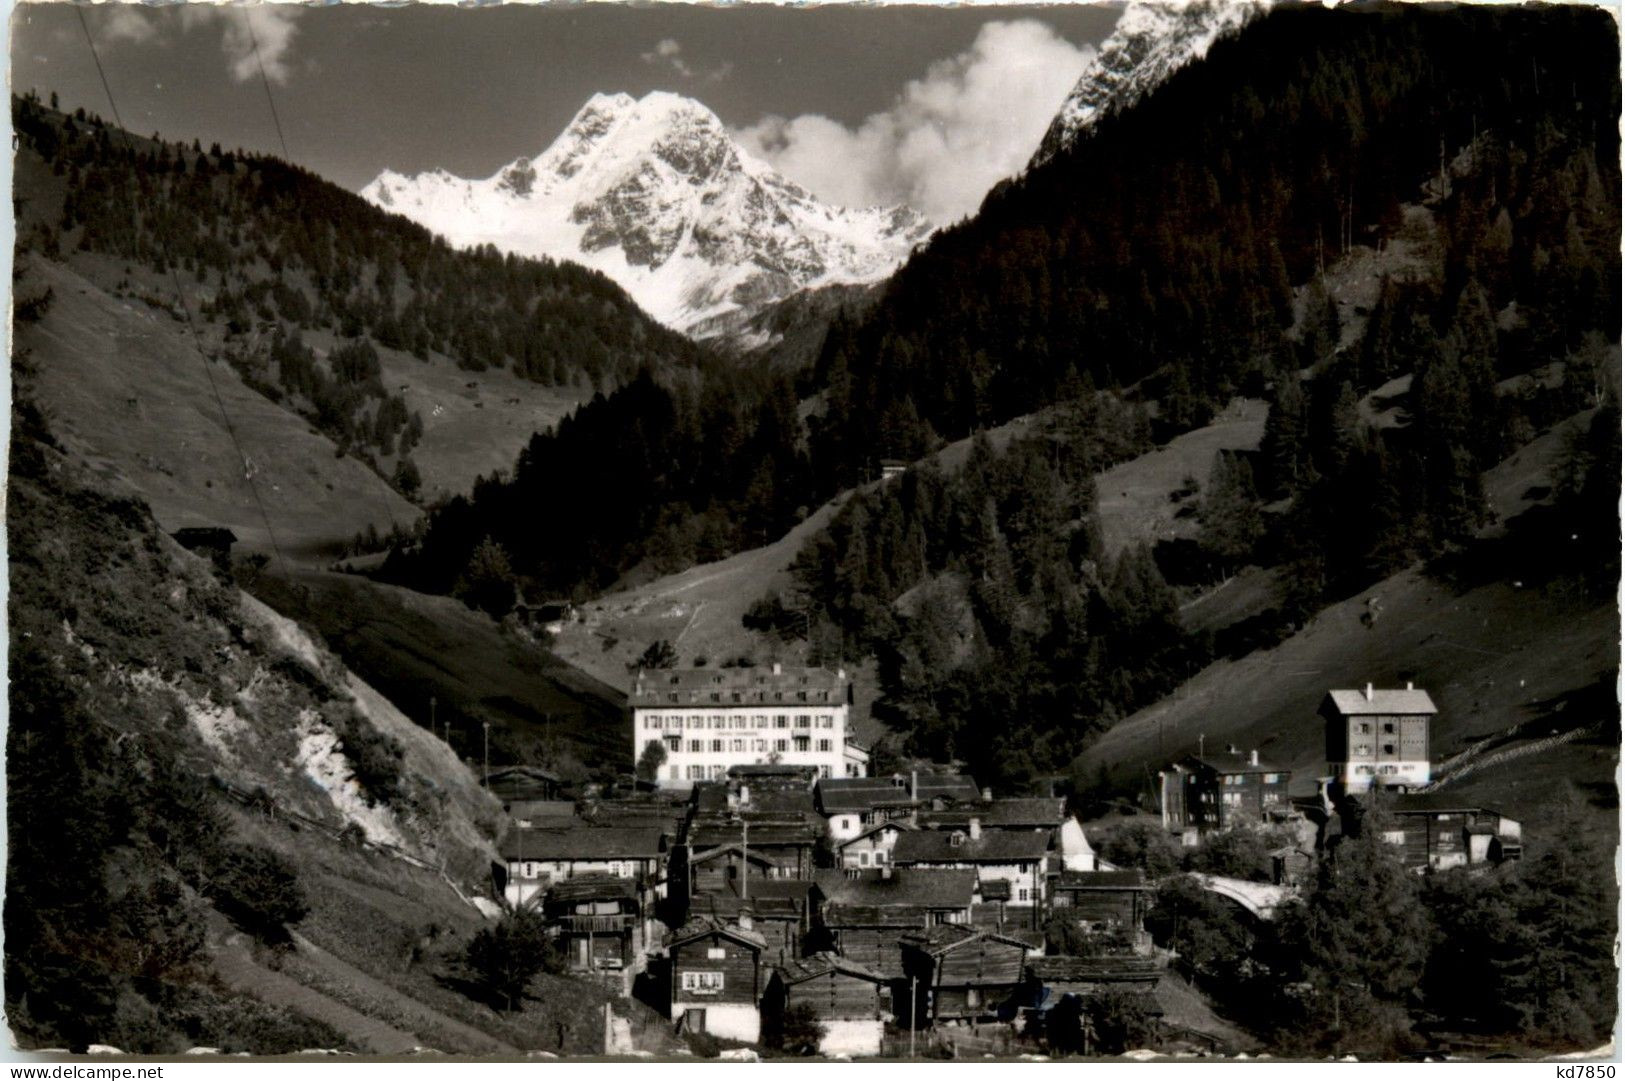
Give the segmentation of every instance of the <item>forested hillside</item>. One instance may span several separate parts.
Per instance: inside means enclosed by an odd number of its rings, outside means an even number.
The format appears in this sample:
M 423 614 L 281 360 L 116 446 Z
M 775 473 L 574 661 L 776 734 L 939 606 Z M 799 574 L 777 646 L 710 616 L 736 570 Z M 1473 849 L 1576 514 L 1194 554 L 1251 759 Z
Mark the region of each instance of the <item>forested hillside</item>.
M 1454 194 L 1440 222 L 1446 266 L 1438 311 L 1450 313 L 1475 276 L 1498 312 L 1517 294 L 1526 324 L 1506 359 L 1512 368 L 1573 348 L 1588 329 L 1613 329 L 1619 306 L 1617 243 L 1619 91 L 1617 29 L 1607 13 L 1582 8 L 1380 7 L 1329 10 L 1317 6 L 1280 8 L 1214 48 L 1134 107 L 1101 121 L 1069 151 L 991 195 L 978 216 L 941 234 L 902 269 L 869 319 L 833 331 L 818 368 L 828 407 L 813 436 L 817 476 L 824 484 L 853 482 L 874 455 L 911 457 L 934 436 L 952 437 L 1051 402 L 1071 372 L 1086 372 L 1104 387 L 1158 376 L 1168 423 L 1182 428 L 1266 370 L 1292 322 L 1292 290 L 1354 244 L 1379 244 L 1401 226 L 1401 210 L 1466 147 L 1485 156 L 1483 181 Z
M 343 451 L 351 452 L 414 496 L 420 483 L 410 452 L 424 437 L 425 417 L 406 405 L 411 383 L 385 385 L 378 350 L 396 350 L 429 366 L 451 365 L 472 375 L 499 367 L 541 385 L 592 390 L 618 387 L 646 368 L 665 374 L 701 365 L 708 354 L 644 315 L 619 287 L 601 275 L 572 264 L 499 255 L 492 248 L 458 251 L 420 226 L 386 212 L 298 167 L 273 157 L 127 135 L 92 113 L 63 114 L 30 95 L 13 99 L 13 121 L 19 137 L 18 244 L 46 258 L 72 263 L 96 256 L 126 269 L 110 289 L 180 315 L 183 300 L 209 351 L 230 362 L 250 387 L 307 418 Z
M 1572 355 L 1583 370 L 1618 333 L 1618 38 L 1607 14 L 1582 8 L 1319 8 L 1281 8 L 1215 48 L 1132 109 L 1105 120 L 1067 152 L 993 193 L 977 217 L 940 235 L 902 269 L 871 313 L 833 325 L 818 364 L 797 386 L 807 432 L 783 422 L 743 439 L 760 412 L 791 417 L 784 387 L 724 396 L 635 386 L 584 409 L 573 426 L 534 443 L 513 476 L 434 516 L 422 549 L 395 561 L 400 580 L 450 589 L 483 541 L 502 572 L 562 591 L 597 589 L 643 563 L 667 570 L 761 542 L 840 489 L 873 477 L 881 457 L 917 458 L 939 441 L 1075 396 L 1086 380 L 1156 401 L 1159 436 L 1193 427 L 1240 389 L 1278 398 L 1266 462 L 1236 484 L 1305 498 L 1363 480 L 1371 455 L 1351 452 L 1344 383 L 1358 396 L 1395 372 L 1417 370 L 1412 430 L 1380 452 L 1397 495 L 1381 512 L 1426 527 L 1399 549 L 1377 523 L 1315 518 L 1311 533 L 1282 541 L 1307 554 L 1334 532 L 1315 596 L 1461 536 L 1475 518 L 1472 475 L 1585 394 L 1584 377 L 1566 380 L 1558 403 L 1545 392 L 1494 397 L 1498 382 Z M 1395 281 L 1356 357 L 1335 357 L 1340 327 L 1317 282 L 1326 267 L 1357 246 L 1381 247 L 1408 225 L 1405 205 L 1426 201 L 1425 240 L 1437 263 L 1417 281 Z M 592 523 L 590 548 L 574 531 L 527 529 L 514 509 L 541 505 L 577 523 L 603 490 L 626 501 Z M 604 433 L 614 431 L 620 459 L 647 466 L 638 473 L 597 469 Z M 653 396 L 659 422 L 640 428 L 623 419 L 650 414 L 633 402 Z M 1309 429 L 1340 444 L 1328 455 L 1306 445 Z

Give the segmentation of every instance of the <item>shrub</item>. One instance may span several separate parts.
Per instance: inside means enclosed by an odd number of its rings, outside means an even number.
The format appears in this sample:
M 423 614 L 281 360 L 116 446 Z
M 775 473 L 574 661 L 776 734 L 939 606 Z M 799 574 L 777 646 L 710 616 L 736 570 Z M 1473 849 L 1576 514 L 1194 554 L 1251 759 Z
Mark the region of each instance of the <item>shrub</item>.
M 226 849 L 222 864 L 213 876 L 207 894 L 219 909 L 245 931 L 268 943 L 281 943 L 288 941 L 288 925 L 298 923 L 308 912 L 308 905 L 295 868 L 279 854 L 262 846 L 251 844 L 233 844 Z

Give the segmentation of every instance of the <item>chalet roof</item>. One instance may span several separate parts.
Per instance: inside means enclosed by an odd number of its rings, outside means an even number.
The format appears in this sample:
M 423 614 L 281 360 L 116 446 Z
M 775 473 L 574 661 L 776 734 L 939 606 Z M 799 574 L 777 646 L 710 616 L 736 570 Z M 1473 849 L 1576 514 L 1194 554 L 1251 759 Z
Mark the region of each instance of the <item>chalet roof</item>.
M 925 930 L 911 932 L 901 936 L 899 941 L 906 948 L 912 948 L 933 956 L 939 956 L 978 940 L 988 940 L 1019 948 L 1024 952 L 1031 948 L 1027 942 L 1003 933 L 963 924 L 941 924 Z
M 637 671 L 628 700 L 633 707 L 656 708 L 667 706 L 712 705 L 720 706 L 839 705 L 846 703 L 848 680 L 844 673 L 821 668 L 793 668 L 776 666 L 772 668 L 707 668 Z
M 740 857 L 764 865 L 775 865 L 776 861 L 767 853 L 757 850 L 746 850 L 745 846 L 737 844 L 725 844 L 695 852 L 690 858 L 690 865 L 694 866 L 722 857 Z
M 1129 954 L 1086 957 L 1060 956 L 1031 957 L 1027 963 L 1028 972 L 1034 978 L 1043 982 L 1066 983 L 1127 982 L 1156 983 L 1162 970 L 1162 963 L 1156 958 Z
M 668 949 L 713 934 L 719 934 L 760 950 L 766 949 L 766 938 L 751 930 L 709 918 L 696 918 L 687 922 L 670 936 L 667 942 Z
M 1216 752 L 1200 755 L 1190 755 L 1183 760 L 1186 765 L 1194 765 L 1221 775 L 1276 773 L 1281 774 L 1289 774 L 1290 770 L 1261 757 L 1255 762 L 1251 761 L 1249 755 L 1241 753 Z
M 660 831 L 589 826 L 584 824 L 565 829 L 543 829 L 516 827 L 505 834 L 498 849 L 504 859 L 534 861 L 657 858 L 662 854 L 664 838 Z
M 743 814 L 747 817 L 754 813 L 776 815 L 796 815 L 803 816 L 816 814 L 813 793 L 805 790 L 762 790 L 751 789 L 748 800 L 741 808 Z
M 778 972 L 784 983 L 792 985 L 827 974 L 832 971 L 877 983 L 886 983 L 887 977 L 851 960 L 834 953 L 824 952 L 811 957 L 788 960 L 778 966 Z
M 488 777 L 486 786 L 493 795 L 504 802 L 518 799 L 547 797 L 557 788 L 560 779 L 547 771 L 532 767 L 518 766 L 493 771 Z
M 715 918 L 723 922 L 736 921 L 740 915 L 747 914 L 761 920 L 782 920 L 800 921 L 803 911 L 789 898 L 757 897 L 753 889 L 749 898 L 742 898 L 733 893 L 704 893 L 693 896 L 690 901 L 690 911 L 693 916 Z
M 923 830 L 899 835 L 892 851 L 892 859 L 895 864 L 916 863 L 1004 863 L 1036 861 L 1044 856 L 1050 846 L 1050 835 L 1036 831 L 987 831 L 975 839 L 954 831 Z
M 869 811 L 877 806 L 907 804 L 911 802 L 906 789 L 889 778 L 837 778 L 819 780 L 816 789 L 818 808 L 824 815 Z
M 730 766 L 726 772 L 730 778 L 756 779 L 773 778 L 812 779 L 818 775 L 816 766 L 781 763 L 750 763 Z
M 567 825 L 575 818 L 576 810 L 574 802 L 566 800 L 520 799 L 506 800 L 506 806 L 510 814 L 516 818 L 538 819 L 556 823 L 561 827 Z
M 1333 690 L 1327 695 L 1337 712 L 1345 716 L 1384 714 L 1413 715 L 1431 715 L 1437 713 L 1437 708 L 1427 691 L 1418 689 L 1370 689 L 1369 698 L 1366 690 Z
M 697 850 L 747 842 L 750 847 L 810 846 L 816 843 L 816 834 L 809 824 L 801 820 L 778 821 L 748 821 L 748 839 L 743 824 L 724 820 L 693 823 L 690 833 L 690 844 Z
M 814 872 L 816 884 L 830 907 L 840 906 L 874 908 L 963 909 L 971 905 L 976 886 L 975 869 L 899 868 L 887 874 L 881 871 L 861 871 L 853 874 L 843 870 L 820 870 Z
M 547 903 L 561 903 L 594 900 L 606 900 L 637 899 L 638 891 L 635 882 L 628 878 L 600 873 L 593 873 L 575 876 L 551 886 L 544 897 Z
M 721 782 L 702 782 L 694 786 L 693 803 L 696 814 L 710 814 L 725 813 L 730 809 L 728 785 Z
M 981 799 L 981 792 L 972 777 L 961 774 L 922 774 L 914 781 L 905 783 L 914 783 L 917 796 L 921 800 L 942 799 L 955 802 L 974 802 Z
M 1146 882 L 1143 870 L 1138 869 L 1111 871 L 1063 871 L 1049 876 L 1051 889 L 1072 891 L 1089 890 L 1126 890 L 1149 891 L 1154 888 Z
M 838 851 L 850 845 L 869 838 L 874 835 L 889 830 L 895 830 L 900 832 L 913 830 L 917 828 L 905 820 L 889 820 L 872 825 L 853 837 L 837 843 L 835 847 Z
M 929 828 L 964 828 L 972 817 L 979 819 L 982 827 L 1001 828 L 1057 828 L 1065 821 L 1064 798 L 1007 798 L 967 805 L 960 804 L 949 810 L 921 812 L 921 824 Z

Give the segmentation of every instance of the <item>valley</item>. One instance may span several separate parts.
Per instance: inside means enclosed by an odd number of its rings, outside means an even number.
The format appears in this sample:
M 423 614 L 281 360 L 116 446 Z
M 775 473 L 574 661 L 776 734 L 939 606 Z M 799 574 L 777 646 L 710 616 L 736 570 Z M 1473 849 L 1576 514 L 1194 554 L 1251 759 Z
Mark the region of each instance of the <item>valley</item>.
M 1614 1030 L 1619 824 L 1619 37 L 1607 13 L 1583 9 L 1129 3 L 1106 37 L 1079 49 L 1030 13 L 1023 33 L 1082 71 L 1023 170 L 987 190 L 976 213 L 940 228 L 907 206 L 838 207 L 747 152 L 702 97 L 842 71 L 832 42 L 769 68 L 731 39 L 623 38 L 619 80 L 580 95 L 586 60 L 557 63 L 549 103 L 586 101 L 542 153 L 500 167 L 375 172 L 378 160 L 493 161 L 495 134 L 409 131 L 339 149 L 377 178 L 354 194 L 294 162 L 173 132 L 141 137 L 42 87 L 14 95 L 16 240 L 6 554 L 10 565 L 6 1011 L 18 1047 L 139 1054 L 661 1058 L 1528 1058 L 1592 1052 Z M 43 8 L 21 33 L 56 64 L 64 26 L 143 79 L 201 41 L 242 52 L 227 88 L 300 101 L 281 61 L 349 12 L 254 13 L 269 45 L 166 10 L 88 11 L 70 26 Z M 883 110 L 785 118 L 841 147 L 908 147 L 884 122 L 950 135 L 928 94 L 1000 99 L 986 15 L 970 52 L 946 53 Z M 459 38 L 478 12 L 435 21 L 410 6 L 379 14 L 377 42 Z M 720 9 L 706 16 L 767 34 L 781 11 Z M 332 65 L 310 57 L 297 76 L 327 87 Z

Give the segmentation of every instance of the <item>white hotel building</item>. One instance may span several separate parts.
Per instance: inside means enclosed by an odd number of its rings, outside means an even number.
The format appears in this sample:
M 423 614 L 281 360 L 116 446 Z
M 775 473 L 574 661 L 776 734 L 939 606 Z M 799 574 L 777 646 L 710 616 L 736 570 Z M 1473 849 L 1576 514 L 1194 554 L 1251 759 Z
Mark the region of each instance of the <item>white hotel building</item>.
M 822 778 L 864 776 L 868 754 L 848 741 L 851 683 L 843 669 L 786 668 L 776 663 L 770 668 L 639 670 L 630 695 L 633 720 L 634 760 L 638 762 L 651 742 L 663 743 L 667 755 L 658 777 L 661 787 L 683 787 L 697 782 L 723 780 L 731 766 L 772 763 L 815 767 Z

